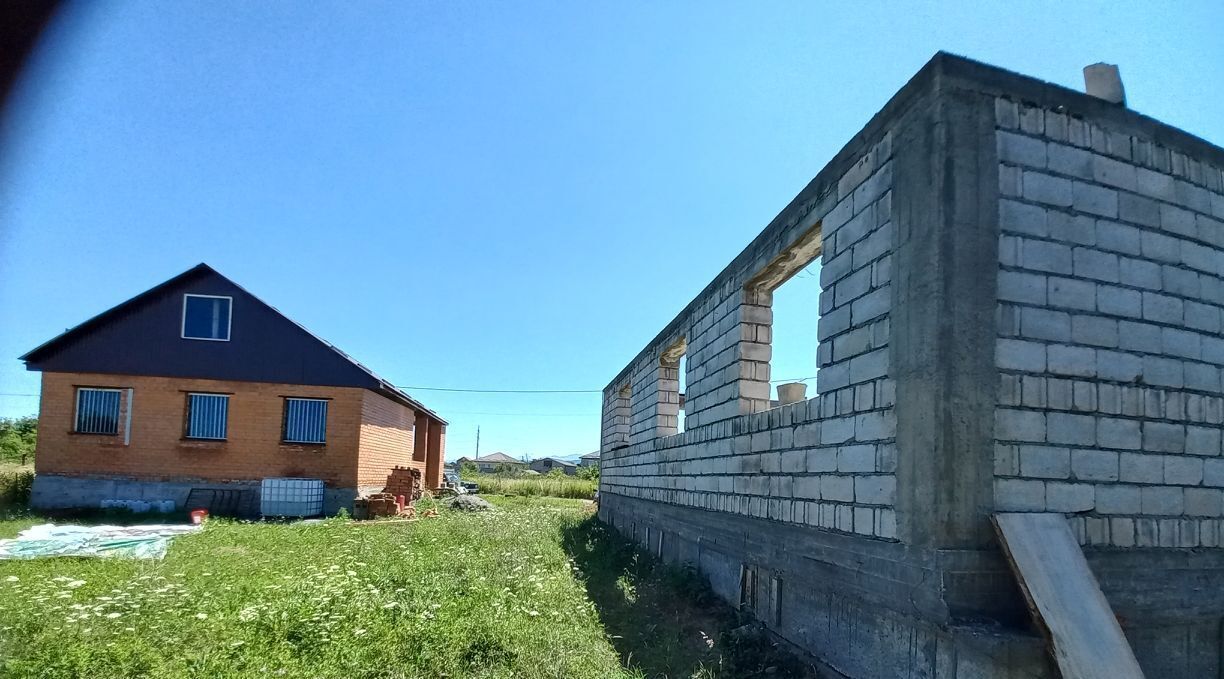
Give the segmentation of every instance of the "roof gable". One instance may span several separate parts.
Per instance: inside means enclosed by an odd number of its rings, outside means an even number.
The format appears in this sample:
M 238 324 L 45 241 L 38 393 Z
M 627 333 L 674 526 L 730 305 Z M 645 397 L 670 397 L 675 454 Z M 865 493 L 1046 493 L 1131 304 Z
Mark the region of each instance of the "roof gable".
M 505 454 L 500 452 L 497 452 L 481 457 L 474 458 L 476 462 L 493 463 L 503 463 L 524 464 L 523 462 Z
M 366 388 L 437 418 L 435 414 L 384 379 L 205 264 L 200 264 L 70 329 L 21 357 L 29 370 L 139 375 Z M 181 338 L 183 296 L 191 293 L 232 297 L 230 341 L 203 341 Z

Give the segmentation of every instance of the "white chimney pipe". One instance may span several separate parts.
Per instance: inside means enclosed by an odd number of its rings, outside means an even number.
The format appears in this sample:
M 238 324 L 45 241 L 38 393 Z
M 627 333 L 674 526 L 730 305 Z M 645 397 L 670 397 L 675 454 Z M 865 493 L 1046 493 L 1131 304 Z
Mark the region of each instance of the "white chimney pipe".
M 1118 66 L 1113 64 L 1097 63 L 1087 66 L 1083 70 L 1086 93 L 1109 102 L 1125 106 L 1126 102 L 1125 94 Z

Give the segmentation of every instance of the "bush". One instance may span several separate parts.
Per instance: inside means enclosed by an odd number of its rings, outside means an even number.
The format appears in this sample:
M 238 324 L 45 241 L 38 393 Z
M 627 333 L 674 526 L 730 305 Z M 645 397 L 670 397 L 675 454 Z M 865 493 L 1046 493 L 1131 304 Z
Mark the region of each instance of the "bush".
M 34 474 L 33 470 L 20 468 L 9 470 L 0 469 L 0 509 L 19 506 L 24 507 L 29 503 Z
M 593 481 L 598 483 L 600 476 L 600 472 L 598 464 L 592 464 L 585 466 L 579 466 L 576 474 L 578 478 Z
M 34 453 L 37 434 L 37 418 L 33 416 L 27 416 L 18 418 L 0 418 L 0 462 L 7 462 L 17 464 L 29 464 L 33 462 Z

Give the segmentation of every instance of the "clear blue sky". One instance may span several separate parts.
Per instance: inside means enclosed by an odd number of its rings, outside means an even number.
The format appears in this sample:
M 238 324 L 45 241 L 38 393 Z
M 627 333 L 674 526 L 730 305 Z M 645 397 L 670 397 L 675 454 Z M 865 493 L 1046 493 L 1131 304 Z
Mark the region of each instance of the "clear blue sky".
M 699 291 L 938 49 L 947 50 L 1079 89 L 1082 66 L 1099 61 L 1120 63 L 1131 107 L 1224 145 L 1224 3 L 1210 2 L 803 3 L 135 2 L 80 3 L 70 7 L 38 51 L 0 128 L 0 393 L 36 393 L 38 376 L 24 371 L 16 356 L 65 329 L 203 260 L 400 385 L 503 389 L 599 389 Z M 597 449 L 599 395 L 510 396 L 414 392 L 450 420 L 448 457 L 470 454 L 480 424 L 482 453 L 570 455 Z M 799 280 L 794 326 L 778 332 L 799 347 L 815 326 L 815 282 Z M 807 377 L 815 348 L 776 368 L 775 377 Z M 0 416 L 34 413 L 36 398 L 2 395 Z

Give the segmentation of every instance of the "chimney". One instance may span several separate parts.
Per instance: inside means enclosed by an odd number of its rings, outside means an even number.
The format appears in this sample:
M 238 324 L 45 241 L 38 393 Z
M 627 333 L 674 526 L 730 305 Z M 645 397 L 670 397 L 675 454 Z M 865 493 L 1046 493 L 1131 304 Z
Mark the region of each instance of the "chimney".
M 1124 90 L 1118 66 L 1113 64 L 1097 63 L 1087 66 L 1083 70 L 1086 93 L 1109 102 L 1125 106 L 1126 102 Z

